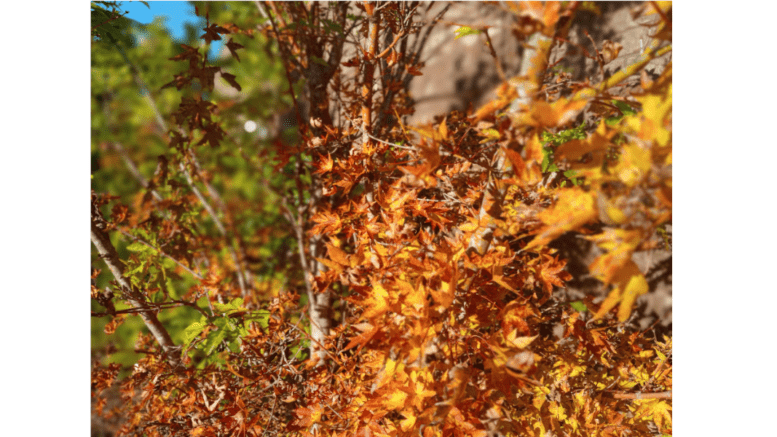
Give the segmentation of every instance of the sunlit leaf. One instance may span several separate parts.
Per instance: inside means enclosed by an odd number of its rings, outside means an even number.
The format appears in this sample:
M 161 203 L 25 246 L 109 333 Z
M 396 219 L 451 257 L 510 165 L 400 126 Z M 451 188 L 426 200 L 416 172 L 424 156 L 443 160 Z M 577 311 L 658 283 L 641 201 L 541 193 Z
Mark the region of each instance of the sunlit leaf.
M 478 34 L 483 33 L 480 30 L 471 28 L 467 26 L 462 26 L 454 31 L 455 34 L 456 32 L 456 37 L 453 39 L 456 40 L 464 36 Z

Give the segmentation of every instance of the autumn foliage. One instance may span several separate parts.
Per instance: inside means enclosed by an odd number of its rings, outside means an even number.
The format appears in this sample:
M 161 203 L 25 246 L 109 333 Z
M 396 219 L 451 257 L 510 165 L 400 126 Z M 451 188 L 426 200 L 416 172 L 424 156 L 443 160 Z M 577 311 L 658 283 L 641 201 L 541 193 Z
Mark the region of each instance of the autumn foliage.
M 628 325 L 637 297 L 648 292 L 648 281 L 632 259 L 634 253 L 656 248 L 672 219 L 672 63 L 655 79 L 641 72 L 650 60 L 671 50 L 671 2 L 647 2 L 633 13 L 654 16 L 654 40 L 637 61 L 617 74 L 577 83 L 555 73 L 548 61 L 554 44 L 562 44 L 580 2 L 506 2 L 507 11 L 515 16 L 514 36 L 526 42 L 527 72 L 505 80 L 493 102 L 467 112 L 451 112 L 430 125 L 412 126 L 402 120 L 414 110 L 406 84 L 425 71 L 418 52 L 435 19 L 418 21 L 424 2 L 260 3 L 246 22 L 208 23 L 201 38 L 206 42 L 222 39 L 236 61 L 258 40 L 271 42 L 299 128 L 292 142 L 277 137 L 257 146 L 233 137 L 230 117 L 243 103 L 236 99 L 214 100 L 213 87 L 221 79 L 237 90 L 249 79 L 210 64 L 201 48 L 184 45 L 169 61 L 171 72 L 167 85 L 181 93 L 177 108 L 158 135 L 168 141 L 167 153 L 150 158 L 156 167 L 152 179 L 141 179 L 135 195 L 122 197 L 95 189 L 92 194 L 93 281 L 111 281 L 106 287 L 92 286 L 93 316 L 106 317 L 108 334 L 133 317 L 144 322 L 133 348 L 144 356 L 120 379 L 121 364 L 94 363 L 91 388 L 101 414 L 123 418 L 119 435 L 267 435 L 442 436 L 533 435 L 607 436 L 672 434 L 672 339 L 657 337 Z M 549 243 L 570 232 L 602 249 L 588 269 L 609 291 L 602 301 L 591 296 L 571 306 L 553 293 L 571 279 L 565 260 Z M 229 179 L 229 162 L 247 167 L 262 195 L 240 193 Z M 640 87 L 624 98 L 609 91 L 629 76 L 642 74 Z M 114 383 L 120 387 L 123 403 L 109 409 L 103 392 Z M 610 44 L 590 56 L 600 63 L 619 54 Z M 598 113 L 596 125 L 578 127 L 584 110 Z M 487 29 L 470 29 L 460 37 L 487 39 Z

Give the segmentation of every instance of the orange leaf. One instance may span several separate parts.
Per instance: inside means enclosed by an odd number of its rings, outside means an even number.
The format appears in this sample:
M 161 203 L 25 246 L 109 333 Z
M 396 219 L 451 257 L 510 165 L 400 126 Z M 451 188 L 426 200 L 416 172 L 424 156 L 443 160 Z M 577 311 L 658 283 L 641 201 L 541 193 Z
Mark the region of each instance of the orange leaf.
M 339 264 L 328 259 L 315 257 L 315 259 L 323 264 L 331 270 L 339 274 L 343 271 L 343 267 Z
M 342 226 L 342 222 L 339 216 L 335 214 L 326 212 L 325 211 L 319 213 L 312 217 L 312 220 L 317 223 L 310 231 L 315 235 L 325 234 L 329 233 L 333 234 L 338 233 Z
M 400 427 L 404 432 L 408 432 L 412 428 L 416 421 L 416 416 L 410 411 L 406 411 L 402 413 L 405 417 L 400 423 Z
M 447 115 L 442 121 L 439 126 L 438 130 L 442 139 L 447 140 L 448 140 L 448 133 L 446 121 L 447 121 Z
M 621 229 L 607 228 L 603 233 L 592 236 L 584 237 L 587 239 L 596 243 L 597 246 L 608 252 L 596 258 L 589 266 L 589 270 L 594 277 L 608 284 L 615 282 L 614 277 L 631 259 L 632 254 L 640 242 L 640 233 L 637 231 L 630 231 Z
M 540 266 L 539 275 L 539 279 L 547 293 L 551 293 L 554 285 L 564 288 L 565 282 L 573 278 L 568 272 L 563 270 L 566 264 L 566 261 L 562 260 L 561 261 L 548 255 L 543 255 L 543 259 L 547 261 Z
M 565 159 L 571 162 L 579 160 L 580 158 L 589 153 L 595 154 L 593 163 L 588 163 L 587 166 L 600 166 L 605 153 L 611 145 L 610 139 L 615 135 L 614 131 L 607 132 L 606 124 L 602 122 L 594 133 L 590 135 L 584 140 L 572 140 L 560 145 L 556 148 L 555 155 L 556 159 Z
M 314 164 L 318 169 L 312 173 L 316 174 L 321 174 L 331 172 L 333 168 L 333 161 L 330 155 L 325 156 L 320 156 L 320 163 Z
M 570 101 L 565 98 L 562 98 L 552 103 L 541 101 L 534 102 L 531 107 L 530 112 L 522 114 L 521 121 L 526 124 L 540 128 L 562 126 L 568 123 L 577 116 L 577 115 L 586 105 L 587 101 Z
M 365 310 L 362 317 L 367 318 L 371 318 L 379 316 L 388 311 L 389 301 L 388 302 L 389 294 L 381 284 L 376 282 L 374 283 L 372 293 L 369 294 L 368 298 L 363 301 L 363 303 Z
M 347 350 L 352 348 L 358 345 L 360 350 L 378 331 L 378 327 L 368 323 L 362 323 L 352 326 L 355 328 L 363 332 L 357 336 L 352 339 L 344 349 Z
M 644 276 L 641 272 L 637 271 L 637 273 L 633 274 L 623 281 L 626 285 L 623 285 L 623 298 L 620 304 L 618 312 L 618 320 L 621 322 L 625 322 L 629 317 L 635 302 L 638 297 L 648 292 L 649 288 L 648 284 Z
M 434 301 L 445 310 L 452 304 L 454 297 L 454 290 L 450 283 L 442 281 L 439 290 L 432 288 L 429 290 Z
M 327 242 L 326 245 L 330 259 L 334 261 L 343 266 L 350 266 L 349 260 L 349 256 L 346 252 L 339 248 Z

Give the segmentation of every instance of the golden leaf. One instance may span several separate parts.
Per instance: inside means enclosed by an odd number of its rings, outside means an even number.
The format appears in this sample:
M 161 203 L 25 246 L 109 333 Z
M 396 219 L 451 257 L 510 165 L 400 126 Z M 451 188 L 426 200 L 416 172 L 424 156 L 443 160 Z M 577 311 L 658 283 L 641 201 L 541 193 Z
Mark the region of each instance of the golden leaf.
M 524 349 L 539 336 L 538 335 L 532 336 L 525 336 L 517 337 L 518 329 L 511 331 L 508 335 L 506 339 L 511 345 L 516 347 L 520 349 Z
M 416 417 L 411 410 L 407 410 L 402 413 L 405 417 L 404 419 L 400 421 L 400 427 L 404 432 L 408 432 L 414 425 L 416 421 Z
M 453 301 L 454 297 L 453 288 L 450 283 L 442 281 L 439 290 L 432 288 L 430 290 L 433 300 L 440 306 L 444 309 L 449 308 Z
M 539 213 L 538 217 L 546 226 L 542 230 L 524 249 L 525 250 L 544 245 L 566 232 L 573 230 L 597 218 L 597 210 L 593 194 L 584 191 L 578 187 L 573 187 L 561 190 L 558 199 L 553 207 Z
M 592 319 L 595 320 L 600 319 L 616 306 L 620 303 L 618 314 L 618 320 L 622 322 L 628 319 L 632 308 L 636 298 L 643 294 L 648 292 L 648 285 L 646 279 L 637 266 L 630 258 L 626 263 L 614 272 L 612 279 L 616 286 L 605 299 L 601 306 Z
M 388 410 L 396 410 L 402 408 L 405 404 L 406 399 L 407 401 L 408 394 L 400 390 L 396 390 L 392 393 L 391 393 L 384 403 L 384 407 Z
M 373 287 L 372 293 L 370 293 L 368 298 L 364 300 L 365 310 L 363 314 L 363 318 L 370 318 L 378 316 L 384 313 L 388 310 L 389 301 L 388 300 L 389 294 L 380 283 L 375 283 Z

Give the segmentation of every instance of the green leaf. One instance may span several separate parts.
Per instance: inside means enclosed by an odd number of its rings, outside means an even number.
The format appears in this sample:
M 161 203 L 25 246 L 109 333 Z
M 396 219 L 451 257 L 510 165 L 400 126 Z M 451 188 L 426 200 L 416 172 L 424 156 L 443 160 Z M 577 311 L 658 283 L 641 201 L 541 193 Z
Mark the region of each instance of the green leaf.
M 325 60 L 319 57 L 315 56 L 310 56 L 311 60 L 316 63 L 324 66 L 328 66 L 328 65 Z
M 483 32 L 481 30 L 473 29 L 468 26 L 463 26 L 454 31 L 457 35 L 454 39 L 455 40 L 468 35 L 479 34 Z
M 202 320 L 199 322 L 195 322 L 190 325 L 185 329 L 184 334 L 184 346 L 187 348 L 191 341 L 195 338 L 205 329 L 206 325 Z
M 259 324 L 261 327 L 266 329 L 268 326 L 269 315 L 270 315 L 269 311 L 259 311 L 257 312 L 251 313 L 249 317 L 245 317 L 249 321 L 253 321 Z
M 630 106 L 626 103 L 621 101 L 613 100 L 612 103 L 614 105 L 624 114 L 622 115 L 635 115 L 637 112 Z
M 581 301 L 576 301 L 574 302 L 570 302 L 569 305 L 574 309 L 579 312 L 584 312 L 588 310 L 587 306 Z
M 132 252 L 145 253 L 151 252 L 152 253 L 156 253 L 156 250 L 150 247 L 143 243 L 139 242 L 134 242 L 128 246 L 127 249 L 128 250 Z
M 244 302 L 242 298 L 235 298 L 227 304 L 223 304 L 216 302 L 213 303 L 214 308 L 217 312 L 229 315 L 233 313 L 247 310 L 243 306 Z
M 554 159 L 554 150 L 546 147 L 542 149 L 543 156 L 543 160 L 541 165 L 543 174 L 544 173 L 556 171 L 559 171 L 559 169 L 553 161 Z
M 621 111 L 621 115 L 610 117 L 605 119 L 605 123 L 609 126 L 613 126 L 617 124 L 622 120 L 624 116 L 631 115 L 635 115 L 637 112 L 625 102 L 614 100 L 610 102 L 615 106 Z
M 227 333 L 224 329 L 218 329 L 220 330 L 213 331 L 209 333 L 206 340 L 203 345 L 203 350 L 206 356 L 210 356 L 213 352 L 222 342 L 225 338 Z

